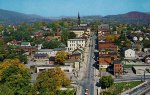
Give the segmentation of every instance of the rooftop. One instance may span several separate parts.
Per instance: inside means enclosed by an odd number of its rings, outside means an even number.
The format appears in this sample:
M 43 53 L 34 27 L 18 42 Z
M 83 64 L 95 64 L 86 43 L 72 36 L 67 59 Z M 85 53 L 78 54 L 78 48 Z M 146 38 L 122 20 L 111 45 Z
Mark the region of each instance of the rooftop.
M 21 45 L 26 45 L 30 44 L 30 42 L 21 42 Z
M 54 50 L 52 49 L 41 49 L 36 52 L 52 52 Z
M 67 41 L 77 41 L 84 40 L 85 42 L 85 39 L 70 39 Z
M 34 57 L 47 57 L 49 55 L 45 54 L 35 54 Z

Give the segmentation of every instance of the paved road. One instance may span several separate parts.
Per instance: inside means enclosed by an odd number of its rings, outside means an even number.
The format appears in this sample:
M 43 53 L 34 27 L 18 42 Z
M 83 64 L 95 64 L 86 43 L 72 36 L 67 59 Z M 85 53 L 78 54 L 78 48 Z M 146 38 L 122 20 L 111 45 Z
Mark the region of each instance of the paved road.
M 85 91 L 85 89 L 89 89 L 89 91 L 90 95 L 94 95 L 94 84 L 95 86 L 94 81 L 94 70 L 95 68 L 93 66 L 94 62 L 95 62 L 93 58 L 94 57 L 94 53 L 95 47 L 94 46 L 95 42 L 94 35 L 92 35 L 90 43 L 90 46 L 88 58 L 87 68 L 87 72 L 85 72 L 85 78 L 83 79 L 83 83 L 81 83 L 82 89 L 82 93 L 80 94 L 84 95 Z

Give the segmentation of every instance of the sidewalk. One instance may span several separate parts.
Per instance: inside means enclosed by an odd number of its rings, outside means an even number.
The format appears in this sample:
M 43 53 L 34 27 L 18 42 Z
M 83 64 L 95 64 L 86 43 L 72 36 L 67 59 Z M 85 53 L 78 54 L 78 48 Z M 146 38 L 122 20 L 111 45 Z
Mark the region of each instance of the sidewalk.
M 81 80 L 82 80 L 85 74 L 87 67 L 88 60 L 89 50 L 90 39 L 88 39 L 87 44 L 85 48 L 84 55 L 84 59 L 82 63 L 81 62 L 82 66 L 80 69 L 79 74 L 79 75 L 78 79 Z
M 79 73 L 78 80 L 83 80 L 84 76 L 85 78 L 85 72 L 86 74 L 88 60 L 89 54 L 89 49 L 90 39 L 88 39 L 87 44 L 85 48 L 84 55 L 84 59 L 82 63 L 82 67 L 80 69 Z M 77 90 L 77 94 L 75 95 L 82 95 L 82 86 L 78 85 Z

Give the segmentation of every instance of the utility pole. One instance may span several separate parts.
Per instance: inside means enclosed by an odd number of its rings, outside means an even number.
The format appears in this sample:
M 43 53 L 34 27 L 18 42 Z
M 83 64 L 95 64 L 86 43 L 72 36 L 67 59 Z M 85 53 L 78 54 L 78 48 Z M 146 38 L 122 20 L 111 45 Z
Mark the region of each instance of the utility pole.
M 144 71 L 144 82 L 145 80 L 145 69 Z

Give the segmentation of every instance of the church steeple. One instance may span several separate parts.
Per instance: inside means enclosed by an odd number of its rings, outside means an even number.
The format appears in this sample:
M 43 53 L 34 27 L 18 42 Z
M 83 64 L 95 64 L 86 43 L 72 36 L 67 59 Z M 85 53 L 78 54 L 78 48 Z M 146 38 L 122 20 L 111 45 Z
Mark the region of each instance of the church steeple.
M 80 26 L 80 15 L 78 11 L 78 26 Z

